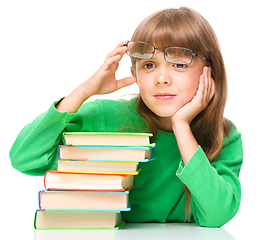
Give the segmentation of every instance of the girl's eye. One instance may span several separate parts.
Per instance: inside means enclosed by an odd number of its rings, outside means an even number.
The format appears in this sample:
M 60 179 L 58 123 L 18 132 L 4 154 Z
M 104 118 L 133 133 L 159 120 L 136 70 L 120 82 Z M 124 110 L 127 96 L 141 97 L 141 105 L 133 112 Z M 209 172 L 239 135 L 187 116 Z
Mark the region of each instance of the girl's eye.
M 174 64 L 173 66 L 176 68 L 184 68 L 188 66 L 185 64 Z
M 150 63 L 146 63 L 146 65 L 145 63 L 143 67 L 146 69 L 151 69 L 157 66 L 153 65 L 155 64 Z

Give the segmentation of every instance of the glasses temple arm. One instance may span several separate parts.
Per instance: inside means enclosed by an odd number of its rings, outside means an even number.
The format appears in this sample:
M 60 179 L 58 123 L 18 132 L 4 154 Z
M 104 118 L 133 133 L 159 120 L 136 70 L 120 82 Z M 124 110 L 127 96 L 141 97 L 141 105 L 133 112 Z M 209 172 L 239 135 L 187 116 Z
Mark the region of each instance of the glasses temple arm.
M 193 53 L 193 56 L 195 56 L 199 57 L 204 60 L 207 61 L 212 64 L 212 61 L 205 58 L 197 54 Z

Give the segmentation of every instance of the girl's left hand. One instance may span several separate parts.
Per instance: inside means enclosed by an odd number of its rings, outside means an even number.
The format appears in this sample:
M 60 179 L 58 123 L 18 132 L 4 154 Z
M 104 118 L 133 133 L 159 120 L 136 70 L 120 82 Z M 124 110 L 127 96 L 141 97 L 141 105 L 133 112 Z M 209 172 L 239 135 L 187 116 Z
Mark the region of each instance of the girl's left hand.
M 192 100 L 181 108 L 171 117 L 172 123 L 173 124 L 179 123 L 182 122 L 188 124 L 190 124 L 193 119 L 202 111 L 206 108 L 213 97 L 215 93 L 215 84 L 213 79 L 211 76 L 211 68 L 205 66 L 203 69 L 203 74 L 200 76 L 199 81 L 198 89 L 195 95 Z

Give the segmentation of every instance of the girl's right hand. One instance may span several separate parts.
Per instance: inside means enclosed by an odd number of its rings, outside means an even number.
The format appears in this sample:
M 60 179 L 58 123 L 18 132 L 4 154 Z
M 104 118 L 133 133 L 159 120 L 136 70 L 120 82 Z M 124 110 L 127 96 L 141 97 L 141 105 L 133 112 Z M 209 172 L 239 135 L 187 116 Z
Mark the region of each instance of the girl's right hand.
M 136 82 L 136 77 L 128 77 L 118 80 L 117 81 L 115 75 L 117 68 L 118 70 L 119 62 L 123 56 L 126 52 L 126 46 L 122 46 L 129 41 L 124 41 L 120 42 L 114 50 L 108 54 L 104 62 L 95 74 L 93 75 L 60 102 L 56 106 L 57 111 L 73 113 L 77 111 L 83 103 L 86 100 L 90 97 L 96 94 L 105 94 L 113 92 L 119 89 L 132 84 Z
M 92 76 L 81 85 L 82 90 L 86 97 L 86 99 L 91 96 L 97 94 L 105 94 L 113 92 L 117 90 L 126 86 L 128 86 L 136 82 L 136 78 L 132 77 L 128 77 L 118 80 L 116 80 L 115 73 L 118 68 L 119 64 L 119 62 L 122 58 L 123 56 L 126 52 L 126 46 L 122 46 L 129 41 L 121 41 L 113 51 L 108 54 L 104 62 L 95 74 Z

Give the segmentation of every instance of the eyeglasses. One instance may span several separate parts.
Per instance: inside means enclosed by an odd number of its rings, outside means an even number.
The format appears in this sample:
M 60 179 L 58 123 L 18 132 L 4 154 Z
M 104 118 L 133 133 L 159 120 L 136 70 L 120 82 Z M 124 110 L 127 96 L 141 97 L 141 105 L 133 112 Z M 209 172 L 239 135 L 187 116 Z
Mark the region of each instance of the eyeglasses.
M 156 50 L 160 50 L 164 52 L 164 58 L 166 62 L 177 64 L 185 64 L 187 65 L 191 63 L 193 59 L 193 56 L 197 56 L 206 61 L 208 61 L 207 59 L 197 54 L 193 53 L 193 51 L 187 48 L 177 47 L 166 47 L 165 49 L 157 48 L 153 45 L 152 44 L 139 41 L 130 41 L 128 42 L 129 43 L 122 45 L 127 47 L 127 54 L 131 57 L 141 59 L 149 59 L 153 58 L 154 55 Z

